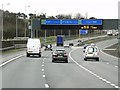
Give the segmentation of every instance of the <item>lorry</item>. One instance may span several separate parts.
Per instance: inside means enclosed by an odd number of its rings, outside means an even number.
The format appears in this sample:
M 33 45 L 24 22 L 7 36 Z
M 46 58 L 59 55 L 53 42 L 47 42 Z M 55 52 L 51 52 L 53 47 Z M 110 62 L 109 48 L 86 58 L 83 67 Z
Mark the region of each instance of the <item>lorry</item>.
M 57 35 L 56 41 L 56 45 L 59 46 L 63 46 L 64 44 L 64 36 L 62 35 Z

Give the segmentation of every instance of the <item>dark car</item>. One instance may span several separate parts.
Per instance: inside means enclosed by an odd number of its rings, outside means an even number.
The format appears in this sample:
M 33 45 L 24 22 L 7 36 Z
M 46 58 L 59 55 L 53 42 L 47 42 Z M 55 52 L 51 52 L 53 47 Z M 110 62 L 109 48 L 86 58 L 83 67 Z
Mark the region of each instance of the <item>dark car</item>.
M 46 51 L 47 50 L 51 50 L 52 52 L 52 46 L 53 45 L 49 44 L 47 45 L 46 45 L 44 50 Z
M 68 63 L 68 56 L 65 50 L 66 49 L 56 49 L 52 54 L 52 62 L 59 61 L 66 61 L 64 62 Z
M 69 46 L 73 46 L 74 44 L 73 43 L 69 43 Z
M 78 42 L 83 42 L 80 40 L 78 40 Z

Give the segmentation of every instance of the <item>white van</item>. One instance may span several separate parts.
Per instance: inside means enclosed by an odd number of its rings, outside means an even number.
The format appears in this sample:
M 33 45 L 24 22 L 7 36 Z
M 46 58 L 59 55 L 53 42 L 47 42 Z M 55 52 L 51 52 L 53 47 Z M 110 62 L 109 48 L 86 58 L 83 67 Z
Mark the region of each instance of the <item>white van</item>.
M 39 55 L 40 58 L 41 56 L 41 44 L 39 39 L 33 38 L 29 38 L 31 39 L 28 39 L 27 45 L 26 56 L 29 57 L 31 55 Z
M 96 61 L 99 61 L 99 50 L 97 46 L 87 46 L 85 50 L 84 56 L 84 60 L 87 61 L 87 59 L 96 59 Z

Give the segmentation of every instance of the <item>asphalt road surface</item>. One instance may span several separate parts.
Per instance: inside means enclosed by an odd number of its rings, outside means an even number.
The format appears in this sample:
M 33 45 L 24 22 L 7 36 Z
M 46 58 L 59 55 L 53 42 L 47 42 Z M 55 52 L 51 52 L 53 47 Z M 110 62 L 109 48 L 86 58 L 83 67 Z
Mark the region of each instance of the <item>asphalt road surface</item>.
M 112 44 L 117 42 L 117 38 L 116 39 L 104 41 L 97 43 L 97 45 L 101 50 L 100 55 L 100 61 L 88 60 L 90 61 L 84 61 L 83 54 L 83 47 L 75 47 L 65 48 L 69 56 L 69 63 L 57 62 L 59 63 L 52 63 L 52 60 L 51 51 L 42 51 L 42 57 L 40 58 L 37 56 L 26 57 L 25 52 L 24 50 L 23 53 L 20 52 L 21 57 L 15 58 L 15 60 L 3 66 L 2 67 L 2 88 L 118 88 L 118 60 L 117 58 L 106 54 L 102 52 L 102 48 L 103 49 Z M 66 42 L 66 43 L 70 42 L 77 43 L 77 41 L 73 41 L 75 40 L 71 41 Z M 54 46 L 53 49 L 55 49 L 58 47 Z M 4 57 L 5 59 L 5 54 Z

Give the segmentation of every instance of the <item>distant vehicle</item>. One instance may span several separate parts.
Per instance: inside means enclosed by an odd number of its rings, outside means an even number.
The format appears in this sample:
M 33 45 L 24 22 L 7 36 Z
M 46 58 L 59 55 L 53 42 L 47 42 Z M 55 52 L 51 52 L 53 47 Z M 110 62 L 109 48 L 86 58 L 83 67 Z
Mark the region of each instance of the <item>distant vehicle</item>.
M 78 40 L 78 42 L 82 42 L 82 40 Z
M 107 33 L 108 36 L 117 36 L 119 34 L 118 31 L 119 30 L 108 30 Z
M 96 46 L 97 45 L 93 43 L 89 44 L 92 46 Z
M 108 36 L 112 36 L 112 30 L 108 30 L 107 33 Z
M 120 34 L 119 33 L 117 30 L 114 35 L 116 36 Z
M 84 60 L 87 61 L 87 59 L 96 59 L 96 61 L 99 61 L 99 50 L 97 46 L 87 46 L 85 50 L 84 56 Z
M 81 41 L 77 43 L 77 46 L 79 46 L 83 45 L 83 42 Z
M 35 39 L 32 38 L 28 39 L 27 44 L 26 56 L 29 57 L 31 55 L 39 55 L 40 58 L 41 56 L 41 44 L 39 39 Z
M 64 44 L 64 37 L 61 35 L 57 35 L 56 45 L 59 46 L 63 46 Z
M 66 49 L 56 49 L 52 54 L 52 62 L 59 61 L 66 61 L 64 62 L 68 63 L 68 56 L 65 50 Z
M 68 44 L 64 44 L 64 48 L 69 48 L 69 45 Z
M 69 43 L 69 46 L 73 46 L 74 44 L 73 43 Z
M 47 50 L 51 50 L 52 52 L 52 46 L 53 45 L 49 44 L 47 45 L 46 45 L 44 50 L 46 51 Z

